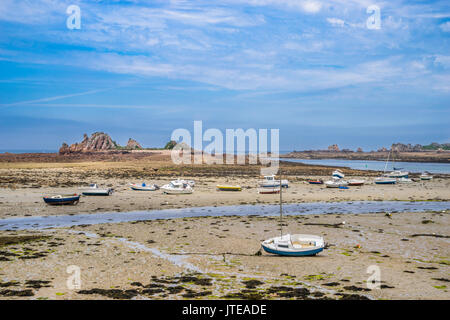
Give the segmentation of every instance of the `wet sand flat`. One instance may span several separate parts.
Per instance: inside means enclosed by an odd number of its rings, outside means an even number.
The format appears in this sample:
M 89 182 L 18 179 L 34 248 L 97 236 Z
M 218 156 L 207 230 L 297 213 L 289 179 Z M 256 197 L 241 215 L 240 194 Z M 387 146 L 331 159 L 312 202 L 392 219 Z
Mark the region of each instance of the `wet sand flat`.
M 161 190 L 153 191 L 134 191 L 130 189 L 129 183 L 138 181 L 125 179 L 100 179 L 94 180 L 100 185 L 114 188 L 115 192 L 112 196 L 103 197 L 99 196 L 83 196 L 77 206 L 50 206 L 44 203 L 42 197 L 46 195 L 75 193 L 80 192 L 78 186 L 66 187 L 14 188 L 0 188 L 0 218 L 59 215 L 83 213 L 114 212 L 142 211 L 160 209 L 211 206 L 219 206 L 253 204 L 274 204 L 278 202 L 280 196 L 276 194 L 258 194 L 257 187 L 261 179 L 257 177 L 233 178 L 210 177 L 209 178 L 187 177 L 185 179 L 193 179 L 197 182 L 192 195 L 165 195 Z M 375 185 L 372 179 L 366 177 L 368 184 L 360 187 L 351 187 L 345 190 L 333 188 L 326 188 L 322 185 L 311 185 L 306 182 L 307 176 L 290 177 L 290 187 L 283 191 L 283 202 L 288 203 L 295 203 L 323 201 L 328 202 L 351 201 L 372 201 L 393 200 L 414 201 L 418 200 L 445 201 L 450 201 L 450 179 L 438 178 L 430 181 L 399 185 Z M 242 186 L 243 190 L 239 192 L 223 191 L 216 191 L 217 184 L 237 184 Z M 171 178 L 145 180 L 147 184 L 154 183 L 160 186 L 169 182 Z
M 395 213 L 388 217 L 382 214 L 291 216 L 284 219 L 284 232 L 321 234 L 328 244 L 328 248 L 315 257 L 279 257 L 264 253 L 256 255 L 260 248 L 260 241 L 279 234 L 279 220 L 275 217 L 247 216 L 186 218 L 85 226 L 39 231 L 0 231 L 0 299 L 257 299 L 449 299 L 448 282 L 450 249 L 448 235 L 449 211 L 420 213 Z M 81 288 L 72 290 L 67 287 L 69 265 L 77 265 L 81 271 Z M 368 266 L 379 266 L 381 279 L 380 288 L 369 290 L 367 286 Z

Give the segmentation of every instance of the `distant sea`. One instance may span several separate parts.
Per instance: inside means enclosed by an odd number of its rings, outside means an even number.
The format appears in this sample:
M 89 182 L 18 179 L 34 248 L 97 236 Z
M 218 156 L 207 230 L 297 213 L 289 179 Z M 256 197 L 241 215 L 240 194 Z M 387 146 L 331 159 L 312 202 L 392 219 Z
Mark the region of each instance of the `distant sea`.
M 6 152 L 15 154 L 28 153 L 56 153 L 60 150 L 48 149 L 0 149 L 0 153 L 4 153 Z
M 308 164 L 338 167 L 348 167 L 352 169 L 363 170 L 368 170 L 383 171 L 386 163 L 385 161 L 364 160 L 352 160 L 330 159 L 300 159 L 282 158 L 281 161 L 298 162 Z M 386 169 L 388 171 L 394 170 L 393 167 L 400 168 L 405 171 L 413 173 L 419 173 L 427 171 L 431 173 L 437 173 L 450 174 L 450 163 L 437 163 L 415 162 L 395 162 L 393 165 L 391 161 L 388 165 Z

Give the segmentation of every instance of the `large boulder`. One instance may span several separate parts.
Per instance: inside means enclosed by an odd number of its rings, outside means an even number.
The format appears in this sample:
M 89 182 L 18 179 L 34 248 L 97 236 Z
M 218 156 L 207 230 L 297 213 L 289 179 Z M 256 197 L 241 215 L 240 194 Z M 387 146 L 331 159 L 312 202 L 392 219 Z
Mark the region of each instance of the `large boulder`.
M 108 134 L 101 132 L 95 132 L 89 138 L 87 134 L 84 134 L 83 140 L 82 142 L 73 144 L 69 146 L 67 143 L 63 143 L 63 144 L 59 151 L 60 154 L 77 153 L 81 153 L 101 151 L 115 150 L 118 146 L 111 138 Z
M 135 140 L 131 138 L 129 138 L 126 148 L 129 149 L 143 149 L 141 145 Z

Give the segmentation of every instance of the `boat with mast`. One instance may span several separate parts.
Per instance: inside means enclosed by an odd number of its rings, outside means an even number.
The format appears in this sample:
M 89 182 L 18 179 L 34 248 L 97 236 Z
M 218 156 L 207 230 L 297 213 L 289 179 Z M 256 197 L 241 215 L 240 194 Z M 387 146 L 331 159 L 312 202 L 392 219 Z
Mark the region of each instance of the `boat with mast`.
M 386 171 L 390 156 L 391 150 L 390 150 L 388 154 L 388 158 L 387 158 L 383 172 L 383 175 L 380 177 L 375 178 L 374 183 L 377 184 L 396 184 L 396 179 L 395 177 L 391 177 L 386 174 Z
M 315 255 L 324 250 L 324 239 L 320 236 L 304 234 L 283 234 L 283 219 L 282 196 L 282 188 L 280 188 L 280 236 L 271 238 L 262 242 L 261 245 L 264 250 L 269 253 L 285 256 L 310 256 Z M 280 181 L 281 179 L 281 168 L 280 170 Z

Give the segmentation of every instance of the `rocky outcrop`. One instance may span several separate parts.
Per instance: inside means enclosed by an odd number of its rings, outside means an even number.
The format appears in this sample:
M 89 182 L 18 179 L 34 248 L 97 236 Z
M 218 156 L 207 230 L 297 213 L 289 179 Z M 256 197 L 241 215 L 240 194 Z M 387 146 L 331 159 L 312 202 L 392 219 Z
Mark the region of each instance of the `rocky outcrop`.
M 129 138 L 126 148 L 126 149 L 130 149 L 134 150 L 139 149 L 137 150 L 143 149 L 141 145 L 135 140 L 131 138 Z
M 419 152 L 424 150 L 422 145 L 418 144 L 414 145 L 414 146 L 410 144 L 396 143 L 397 144 L 392 144 L 391 149 L 392 150 L 395 152 Z
M 337 144 L 333 144 L 332 146 L 331 144 L 328 148 L 328 151 L 333 152 L 339 152 L 340 150 Z
M 63 144 L 59 151 L 60 154 L 79 153 L 102 151 L 114 150 L 118 148 L 118 145 L 113 141 L 109 135 L 102 132 L 96 132 L 89 137 L 85 134 L 82 142 L 73 144 L 69 146 L 67 143 L 63 143 Z

